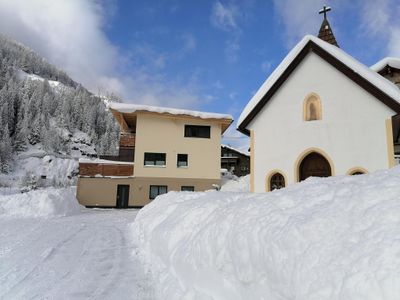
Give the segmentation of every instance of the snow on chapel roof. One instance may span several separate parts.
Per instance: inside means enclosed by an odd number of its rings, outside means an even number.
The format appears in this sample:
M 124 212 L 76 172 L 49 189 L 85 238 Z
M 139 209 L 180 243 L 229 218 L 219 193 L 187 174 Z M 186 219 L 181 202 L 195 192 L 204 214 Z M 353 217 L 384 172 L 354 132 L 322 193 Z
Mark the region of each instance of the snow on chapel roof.
M 400 58 L 392 57 L 386 57 L 379 61 L 375 64 L 369 68 L 376 72 L 380 72 L 382 70 L 387 66 L 389 66 L 396 69 L 400 69 Z
M 224 119 L 233 120 L 232 116 L 228 114 L 224 114 L 208 112 L 204 112 L 191 110 L 180 109 L 161 107 L 152 106 L 135 104 L 130 104 L 113 102 L 109 102 L 108 107 L 112 109 L 121 113 L 134 113 L 140 111 L 144 111 L 158 113 L 163 114 L 163 113 L 175 115 L 184 115 L 206 119 Z
M 342 63 L 353 72 L 359 75 L 396 102 L 395 105 L 400 108 L 400 90 L 392 83 L 351 56 L 339 48 L 321 40 L 321 39 L 311 35 L 306 35 L 289 53 L 275 70 L 271 74 L 248 103 L 241 114 L 238 120 L 238 129 L 242 132 L 246 130 L 246 127 L 249 121 L 250 115 L 266 94 L 295 60 L 301 52 L 309 43 L 313 43 Z M 241 124 L 245 121 L 245 124 Z

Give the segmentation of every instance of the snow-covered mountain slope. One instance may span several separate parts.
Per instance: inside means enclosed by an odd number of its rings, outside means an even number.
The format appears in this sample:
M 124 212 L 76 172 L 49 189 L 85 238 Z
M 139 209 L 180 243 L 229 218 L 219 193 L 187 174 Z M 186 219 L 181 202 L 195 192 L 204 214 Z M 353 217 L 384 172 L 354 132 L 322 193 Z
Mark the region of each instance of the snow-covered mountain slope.
M 15 160 L 12 171 L 6 174 L 0 174 L 0 196 L 6 194 L 13 194 L 42 187 L 62 187 L 75 185 L 78 173 L 79 159 L 83 157 L 92 157 L 97 155 L 90 138 L 83 132 L 78 131 L 66 137 L 68 151 L 63 153 L 56 153 L 50 154 L 42 147 L 42 143 L 31 146 L 25 151 L 18 153 Z
M 42 58 L 31 50 L 16 42 L 0 35 L 0 189 L 6 187 L 10 192 L 23 181 L 37 181 L 38 177 L 45 176 L 45 185 L 54 184 L 58 186 L 73 183 L 72 177 L 76 176 L 77 159 L 85 156 L 112 155 L 116 153 L 119 135 L 119 127 L 112 115 L 107 109 L 103 99 L 92 94 L 82 86 L 75 82 L 63 71 L 48 63 Z M 50 156 L 48 160 L 42 160 L 46 156 Z M 53 171 L 49 171 L 52 167 L 57 168 Z M 37 177 L 30 179 L 25 177 Z
M 172 192 L 158 197 L 139 212 L 132 229 L 145 265 L 152 276 L 158 299 L 252 299 L 345 300 L 352 299 L 375 300 L 398 300 L 400 293 L 400 166 L 392 169 L 365 175 L 322 178 L 310 178 L 304 182 L 273 192 L 262 194 L 222 192 L 185 193 Z

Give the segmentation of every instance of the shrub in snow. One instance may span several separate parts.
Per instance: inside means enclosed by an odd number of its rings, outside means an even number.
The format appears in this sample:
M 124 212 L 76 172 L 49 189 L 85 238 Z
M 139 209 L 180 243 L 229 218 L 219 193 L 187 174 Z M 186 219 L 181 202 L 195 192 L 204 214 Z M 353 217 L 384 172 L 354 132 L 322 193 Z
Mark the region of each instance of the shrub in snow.
M 24 193 L 29 191 L 34 190 L 38 188 L 38 182 L 39 180 L 37 176 L 32 172 L 26 172 L 26 173 L 21 179 L 20 185 L 21 189 L 21 192 Z
M 17 194 L 2 196 L 0 198 L 0 216 L 13 217 L 50 217 L 71 215 L 80 213 L 83 208 L 77 201 L 75 196 L 76 192 L 75 188 L 56 189 L 52 188 L 30 191 L 22 194 Z
M 144 264 L 150 273 L 159 299 L 295 299 L 299 300 L 344 299 L 376 300 L 385 299 L 400 299 L 400 167 L 367 175 L 323 178 L 310 178 L 302 183 L 269 193 L 261 194 L 223 192 L 183 193 L 173 192 L 160 196 L 140 211 L 132 228 Z

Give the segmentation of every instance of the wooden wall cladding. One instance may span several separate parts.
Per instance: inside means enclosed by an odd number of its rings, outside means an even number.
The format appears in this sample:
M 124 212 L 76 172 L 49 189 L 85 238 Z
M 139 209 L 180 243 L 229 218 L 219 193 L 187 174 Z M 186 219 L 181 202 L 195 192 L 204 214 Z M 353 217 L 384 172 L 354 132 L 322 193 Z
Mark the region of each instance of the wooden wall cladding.
M 135 134 L 127 134 L 125 133 L 120 135 L 120 147 L 134 147 L 135 145 Z
M 97 175 L 106 176 L 133 176 L 134 169 L 134 165 L 123 165 L 113 164 L 107 165 L 107 164 L 85 163 L 80 163 L 79 166 L 79 175 L 84 176 L 93 176 Z

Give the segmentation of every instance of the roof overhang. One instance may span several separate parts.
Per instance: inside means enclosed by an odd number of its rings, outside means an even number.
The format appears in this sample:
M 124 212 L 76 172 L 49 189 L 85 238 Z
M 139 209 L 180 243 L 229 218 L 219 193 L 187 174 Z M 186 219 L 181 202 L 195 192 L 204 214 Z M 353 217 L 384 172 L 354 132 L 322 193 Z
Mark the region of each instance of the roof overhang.
M 161 116 L 161 117 L 178 118 L 190 120 L 203 120 L 208 122 L 220 124 L 221 126 L 221 134 L 223 134 L 229 127 L 232 124 L 233 120 L 232 118 L 217 118 L 209 117 L 211 118 L 203 117 L 199 117 L 191 115 L 185 114 L 173 114 L 166 112 L 155 112 L 144 110 L 139 110 L 132 112 L 122 112 L 112 108 L 110 110 L 121 127 L 122 131 L 129 132 L 136 128 L 137 114 L 147 114 Z

